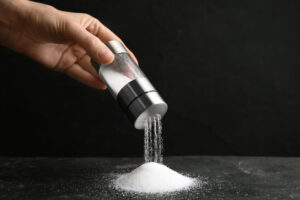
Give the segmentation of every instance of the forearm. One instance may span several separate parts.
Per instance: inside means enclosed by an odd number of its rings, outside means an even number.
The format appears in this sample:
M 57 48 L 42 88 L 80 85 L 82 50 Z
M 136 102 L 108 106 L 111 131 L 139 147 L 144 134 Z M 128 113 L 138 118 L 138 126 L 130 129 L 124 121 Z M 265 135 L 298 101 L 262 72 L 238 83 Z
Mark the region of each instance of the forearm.
M 28 1 L 26 0 L 0 0 L 0 45 L 8 46 L 9 47 L 13 48 L 12 45 L 12 39 L 11 35 L 13 30 L 20 29 L 20 27 L 25 23 L 22 23 L 22 18 L 24 18 L 24 12 L 26 9 Z
M 28 1 L 26 0 L 0 0 L 0 26 L 14 27 L 20 24 L 20 20 L 23 16 L 24 15 L 24 11 L 27 7 Z

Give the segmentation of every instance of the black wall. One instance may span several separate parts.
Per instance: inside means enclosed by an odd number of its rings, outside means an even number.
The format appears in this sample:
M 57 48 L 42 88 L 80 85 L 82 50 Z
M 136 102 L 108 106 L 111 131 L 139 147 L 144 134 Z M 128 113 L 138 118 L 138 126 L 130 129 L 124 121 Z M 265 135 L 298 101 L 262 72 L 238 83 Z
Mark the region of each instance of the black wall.
M 182 1 L 178 0 L 168 1 L 137 1 L 57 0 L 44 2 L 64 10 L 88 13 L 96 17 L 120 36 L 137 57 L 142 68 L 169 105 L 169 110 L 163 121 L 165 149 L 167 155 L 196 155 L 204 154 L 237 155 L 267 155 L 300 156 L 300 79 L 299 34 L 300 6 L 299 1 L 280 1 L 268 0 L 242 1 L 204 0 Z M 0 52 L 1 64 L 0 105 L 1 113 L 0 156 L 141 156 L 143 152 L 143 132 L 134 129 L 108 92 L 97 91 L 80 84 L 62 74 L 45 69 L 39 64 L 23 56 L 1 47 Z

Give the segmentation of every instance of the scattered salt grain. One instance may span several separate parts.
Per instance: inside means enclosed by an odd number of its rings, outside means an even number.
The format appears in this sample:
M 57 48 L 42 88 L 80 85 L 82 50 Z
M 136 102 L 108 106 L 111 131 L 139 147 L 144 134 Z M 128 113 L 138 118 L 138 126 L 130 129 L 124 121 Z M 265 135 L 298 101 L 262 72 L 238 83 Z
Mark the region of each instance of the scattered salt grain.
M 148 162 L 131 171 L 133 172 L 122 175 L 115 180 L 115 186 L 120 189 L 130 191 L 141 193 L 160 193 L 171 192 L 188 189 L 196 184 L 196 179 L 184 176 L 162 164 L 157 163 L 153 162 Z

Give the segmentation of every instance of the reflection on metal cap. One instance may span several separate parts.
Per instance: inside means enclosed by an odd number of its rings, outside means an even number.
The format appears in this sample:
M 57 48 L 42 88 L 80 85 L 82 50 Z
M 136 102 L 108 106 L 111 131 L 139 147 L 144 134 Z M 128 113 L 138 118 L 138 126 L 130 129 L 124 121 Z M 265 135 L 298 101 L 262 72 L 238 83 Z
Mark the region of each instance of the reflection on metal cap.
M 117 100 L 126 113 L 130 120 L 133 122 L 136 129 L 143 129 L 145 120 L 149 117 L 155 116 L 156 114 L 160 114 L 162 118 L 166 114 L 168 107 L 167 105 L 152 85 L 147 78 L 142 78 L 140 79 L 136 79 L 130 82 L 122 88 L 122 90 L 118 93 Z
M 105 43 L 108 48 L 115 54 L 122 53 L 128 53 L 128 52 L 121 42 L 116 40 L 113 40 L 109 41 Z
M 136 99 L 129 107 L 127 113 L 128 117 L 134 122 L 134 125 L 136 129 L 143 129 L 145 124 L 145 120 L 158 114 L 162 117 L 166 114 L 168 107 L 167 105 L 160 96 L 157 92 L 147 92 L 149 93 L 145 93 Z

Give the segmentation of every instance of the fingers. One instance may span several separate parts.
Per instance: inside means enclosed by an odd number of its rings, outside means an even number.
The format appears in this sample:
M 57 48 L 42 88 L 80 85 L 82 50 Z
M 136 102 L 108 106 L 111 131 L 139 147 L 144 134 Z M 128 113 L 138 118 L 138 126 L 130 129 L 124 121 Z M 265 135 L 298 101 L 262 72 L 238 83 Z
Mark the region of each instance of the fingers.
M 106 87 L 102 80 L 93 75 L 89 72 L 84 69 L 78 64 L 76 64 L 78 63 L 74 64 L 70 67 L 65 70 L 65 73 L 72 78 L 84 84 L 97 89 L 106 89 Z
M 62 54 L 60 57 L 60 58 L 56 64 L 53 69 L 59 71 L 63 71 L 67 68 L 71 66 L 84 56 L 86 55 L 86 52 L 84 48 L 77 44 L 72 44 L 66 49 L 62 49 L 64 50 L 60 53 Z M 52 59 L 51 57 L 47 57 L 48 59 Z
M 75 23 L 70 22 L 66 23 L 66 31 L 65 33 L 66 39 L 76 43 L 82 47 L 86 51 L 87 55 L 84 56 L 74 64 L 67 68 L 64 72 L 68 75 L 76 80 L 81 82 L 91 87 L 99 89 L 106 89 L 106 85 L 104 83 L 99 77 L 96 71 L 90 63 L 90 58 L 92 58 L 97 62 L 103 64 L 107 64 L 112 62 L 114 58 L 114 55 L 104 43 L 111 40 L 117 40 L 123 43 L 123 44 L 128 51 L 132 58 L 138 63 L 136 58 L 132 52 L 126 47 L 119 37 L 114 34 L 113 32 L 103 25 L 96 19 L 95 22 L 90 25 L 85 26 Z
M 87 55 L 85 55 L 81 60 L 77 62 L 82 68 L 90 73 L 102 82 L 103 87 L 100 89 L 106 89 L 106 85 L 105 84 L 99 76 L 99 75 L 95 68 L 92 66 L 91 61 L 91 57 Z
M 82 46 L 93 59 L 98 62 L 102 64 L 107 64 L 112 62 L 114 58 L 113 54 L 109 49 L 101 40 L 81 26 L 77 24 L 71 23 L 69 23 L 67 29 L 67 36 L 71 38 L 71 40 L 72 40 Z
M 99 38 L 104 42 L 107 42 L 111 40 L 116 40 L 122 42 L 122 43 L 129 53 L 130 55 L 137 64 L 138 64 L 138 62 L 135 56 L 126 46 L 120 38 L 116 35 L 109 29 L 104 25 L 100 22 L 98 21 L 96 22 L 98 27 L 96 30 L 95 35 Z M 90 28 L 88 26 L 87 29 L 89 31 L 93 31 L 89 29 Z
M 91 57 L 87 55 L 86 55 L 80 59 L 77 63 L 84 69 L 89 72 L 94 76 L 100 79 L 99 75 L 95 68 L 92 66 L 91 61 Z
M 76 45 L 73 45 L 67 50 L 65 52 L 62 59 L 59 62 L 56 70 L 65 72 L 66 74 L 79 81 L 91 87 L 98 89 L 106 89 L 106 87 L 96 71 L 90 63 L 90 57 L 87 55 L 85 50 L 81 47 L 79 45 L 75 44 Z

